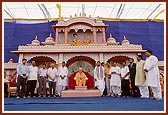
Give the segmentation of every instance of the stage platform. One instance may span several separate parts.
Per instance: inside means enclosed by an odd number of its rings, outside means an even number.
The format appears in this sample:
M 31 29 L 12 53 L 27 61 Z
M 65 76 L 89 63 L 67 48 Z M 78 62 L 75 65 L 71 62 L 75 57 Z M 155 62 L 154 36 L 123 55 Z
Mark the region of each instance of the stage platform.
M 96 89 L 85 90 L 81 90 L 77 89 L 78 90 L 66 90 L 61 92 L 61 97 L 100 97 L 101 95 L 100 91 Z

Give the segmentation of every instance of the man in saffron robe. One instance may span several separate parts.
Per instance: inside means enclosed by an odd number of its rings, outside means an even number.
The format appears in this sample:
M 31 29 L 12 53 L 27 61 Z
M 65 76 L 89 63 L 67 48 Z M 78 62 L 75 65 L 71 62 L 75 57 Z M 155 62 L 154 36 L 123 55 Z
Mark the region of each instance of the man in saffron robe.
M 86 80 L 88 80 L 87 76 L 85 74 L 82 70 L 82 67 L 80 67 L 79 70 L 79 72 L 77 72 L 75 77 L 74 80 L 76 80 L 76 85 L 79 86 L 86 86 Z

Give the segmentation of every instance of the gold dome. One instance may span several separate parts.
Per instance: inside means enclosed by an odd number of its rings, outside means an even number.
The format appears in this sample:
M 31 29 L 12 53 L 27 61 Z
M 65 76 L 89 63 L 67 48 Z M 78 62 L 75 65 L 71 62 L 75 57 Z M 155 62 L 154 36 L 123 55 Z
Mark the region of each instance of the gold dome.
M 115 45 L 120 43 L 116 42 L 115 38 L 113 38 L 111 33 L 110 32 L 110 36 L 107 41 L 107 45 Z
M 11 59 L 13 58 L 9 59 L 8 63 L 13 63 L 13 59 Z
M 126 39 L 126 38 L 124 35 L 124 40 L 122 41 L 122 45 L 126 45 L 131 43 Z
M 45 39 L 45 42 L 54 42 L 54 38 L 52 36 L 50 32 L 50 36 Z
M 50 32 L 50 36 L 45 39 L 45 42 L 41 42 L 45 45 L 54 45 L 55 44 L 54 39 L 51 34 Z
M 31 44 L 34 45 L 40 45 L 40 43 L 37 37 L 37 35 L 34 40 L 33 40 Z

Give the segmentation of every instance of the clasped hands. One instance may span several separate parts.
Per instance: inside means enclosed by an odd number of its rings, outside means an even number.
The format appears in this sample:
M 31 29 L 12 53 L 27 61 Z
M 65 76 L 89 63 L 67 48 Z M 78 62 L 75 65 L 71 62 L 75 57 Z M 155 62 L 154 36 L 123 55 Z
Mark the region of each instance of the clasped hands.
M 63 79 L 67 76 L 63 75 L 65 76 L 60 75 L 61 79 Z

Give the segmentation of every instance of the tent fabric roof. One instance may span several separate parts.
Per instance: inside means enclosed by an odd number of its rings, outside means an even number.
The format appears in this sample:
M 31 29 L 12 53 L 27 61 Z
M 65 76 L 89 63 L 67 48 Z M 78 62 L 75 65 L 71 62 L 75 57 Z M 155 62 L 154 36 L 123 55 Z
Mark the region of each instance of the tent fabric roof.
M 86 16 L 97 17 L 107 18 L 128 19 L 164 19 L 165 15 L 165 10 L 166 4 L 163 2 L 142 2 L 138 3 L 124 2 L 91 2 L 93 3 L 87 2 L 63 2 L 59 3 L 55 2 L 46 2 L 42 3 L 34 2 L 27 3 L 23 2 L 4 2 L 2 3 L 3 9 L 3 18 L 6 19 L 41 19 L 58 18 L 59 11 L 57 7 L 57 4 L 61 4 L 61 17 L 65 18 L 65 19 L 70 17 L 70 15 L 74 16 L 76 14 L 78 17 L 82 12 L 86 13 Z

